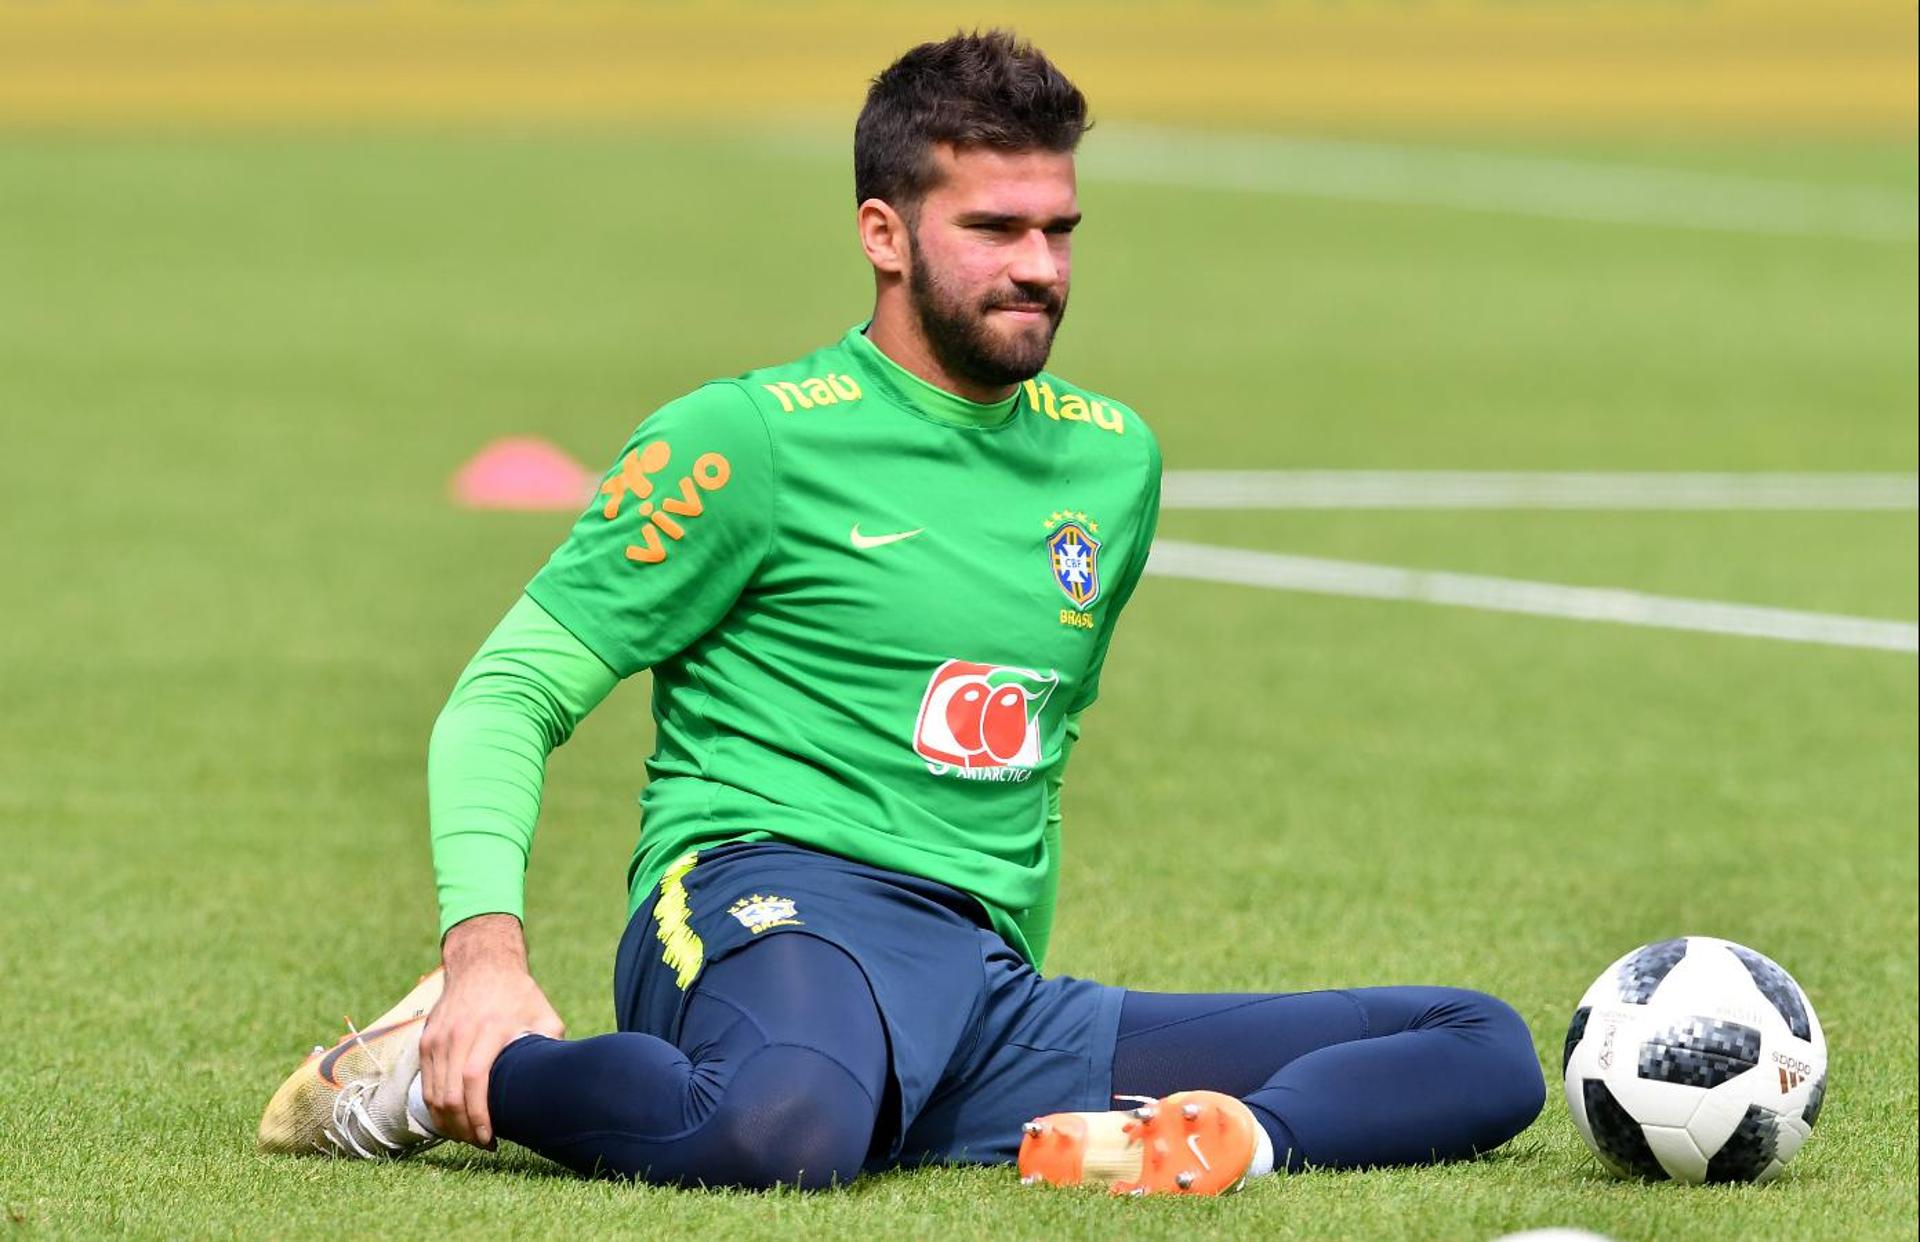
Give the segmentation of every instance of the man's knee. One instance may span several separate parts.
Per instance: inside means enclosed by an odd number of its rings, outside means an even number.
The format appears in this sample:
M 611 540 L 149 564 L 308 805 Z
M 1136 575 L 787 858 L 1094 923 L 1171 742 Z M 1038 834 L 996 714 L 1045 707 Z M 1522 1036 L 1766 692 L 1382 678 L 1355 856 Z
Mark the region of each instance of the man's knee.
M 1545 1083 L 1528 1025 L 1513 1007 L 1495 996 L 1466 989 L 1434 989 L 1441 994 L 1435 1005 L 1440 1025 L 1457 1030 L 1489 1048 L 1489 1058 L 1485 1089 L 1489 1132 L 1500 1132 L 1499 1143 L 1523 1130 L 1538 1116 L 1546 1100 Z
M 1383 993 L 1393 994 L 1406 1022 L 1404 1029 L 1417 1030 L 1449 1029 L 1485 1041 L 1501 1044 L 1531 1043 L 1531 1034 L 1524 1021 L 1510 1005 L 1495 996 L 1466 988 L 1427 986 L 1412 988 L 1379 989 Z
M 704 1156 L 692 1176 L 703 1183 L 757 1189 L 783 1185 L 806 1189 L 821 1189 L 850 1182 L 862 1169 L 872 1140 L 878 1105 L 850 1072 L 819 1051 L 787 1045 L 772 1045 L 754 1056 L 729 1085 L 726 1098 L 697 1136 Z

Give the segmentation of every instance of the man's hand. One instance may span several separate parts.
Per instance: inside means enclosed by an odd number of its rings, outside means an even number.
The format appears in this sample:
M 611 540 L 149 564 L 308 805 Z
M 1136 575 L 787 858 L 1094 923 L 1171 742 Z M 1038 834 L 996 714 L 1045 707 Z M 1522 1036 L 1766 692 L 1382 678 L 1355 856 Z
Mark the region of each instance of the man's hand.
M 488 1111 L 488 1085 L 491 1068 L 502 1047 L 527 1030 L 556 1038 L 564 1037 L 565 1026 L 529 973 L 520 921 L 504 913 L 466 919 L 450 930 L 441 946 L 446 973 L 445 991 L 427 1019 L 421 1043 L 422 1091 L 436 1129 L 445 1136 L 488 1148 L 495 1142 Z

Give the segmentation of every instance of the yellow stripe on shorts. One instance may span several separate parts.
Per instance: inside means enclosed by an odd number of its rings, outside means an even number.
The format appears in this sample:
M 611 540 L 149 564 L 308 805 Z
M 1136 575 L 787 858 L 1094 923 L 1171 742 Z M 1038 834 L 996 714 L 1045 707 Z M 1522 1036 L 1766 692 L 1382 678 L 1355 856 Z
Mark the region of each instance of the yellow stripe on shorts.
M 661 878 L 659 895 L 654 908 L 657 937 L 664 947 L 662 962 L 676 971 L 676 986 L 685 991 L 698 975 L 704 962 L 704 943 L 690 925 L 691 913 L 683 880 L 697 862 L 698 851 L 691 851 L 681 856 L 670 865 Z

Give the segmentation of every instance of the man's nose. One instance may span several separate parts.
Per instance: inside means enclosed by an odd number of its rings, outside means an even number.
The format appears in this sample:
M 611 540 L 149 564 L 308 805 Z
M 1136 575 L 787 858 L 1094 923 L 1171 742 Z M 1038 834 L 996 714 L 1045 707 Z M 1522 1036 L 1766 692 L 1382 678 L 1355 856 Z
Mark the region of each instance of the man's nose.
M 1053 250 L 1050 237 L 1041 229 L 1028 230 L 1019 242 L 1008 271 L 1009 278 L 1016 283 L 1024 285 L 1054 286 L 1060 281 L 1061 265 Z

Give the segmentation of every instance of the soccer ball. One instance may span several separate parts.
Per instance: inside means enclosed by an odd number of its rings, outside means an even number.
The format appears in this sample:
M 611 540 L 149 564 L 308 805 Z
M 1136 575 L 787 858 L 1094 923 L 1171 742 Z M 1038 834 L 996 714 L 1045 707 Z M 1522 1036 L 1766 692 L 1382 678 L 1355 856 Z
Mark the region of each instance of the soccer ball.
M 1725 940 L 1696 936 L 1661 941 L 1638 948 L 1612 964 L 1582 996 L 1566 1036 L 1563 1061 L 1565 1096 L 1579 1133 L 1605 1166 L 1620 1176 L 1688 1182 L 1765 1182 L 1778 1175 L 1811 1133 L 1826 1091 L 1826 1049 L 1820 1022 L 1794 978 L 1763 954 Z

